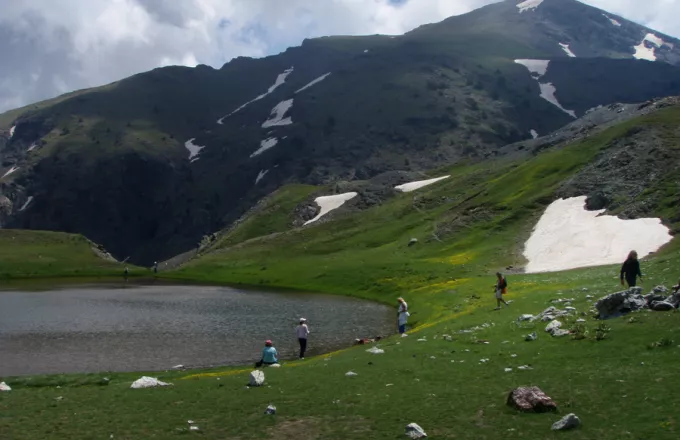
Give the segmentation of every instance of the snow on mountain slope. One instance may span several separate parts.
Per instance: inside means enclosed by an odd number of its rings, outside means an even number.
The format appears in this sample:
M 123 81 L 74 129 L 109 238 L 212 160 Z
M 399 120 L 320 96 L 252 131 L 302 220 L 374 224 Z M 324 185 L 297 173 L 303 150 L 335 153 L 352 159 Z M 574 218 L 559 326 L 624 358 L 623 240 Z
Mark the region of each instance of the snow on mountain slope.
M 304 223 L 304 226 L 308 225 L 317 221 L 330 212 L 341 207 L 345 203 L 358 195 L 358 192 L 349 192 L 347 193 L 328 196 L 324 196 L 316 198 L 315 201 L 320 208 L 319 213 L 312 219 Z
M 260 142 L 260 148 L 250 155 L 250 158 L 252 158 L 259 155 L 268 150 L 272 148 L 278 144 L 278 139 L 274 137 L 271 137 L 264 140 Z
M 522 13 L 526 11 L 534 10 L 540 6 L 543 2 L 545 0 L 527 0 L 523 2 L 516 5 L 519 10 L 519 13 Z
M 268 169 L 266 170 L 262 170 L 259 172 L 257 177 L 255 181 L 255 185 L 257 185 L 266 175 L 269 171 Z
M 515 60 L 515 63 L 525 66 L 533 75 L 537 75 L 540 77 L 546 74 L 549 64 L 549 60 L 541 60 L 523 59 Z
M 13 166 L 1 177 L 0 178 L 4 178 L 12 174 L 18 170 L 19 170 L 19 167 Z
M 293 103 L 293 99 L 289 99 L 281 102 L 274 107 L 271 112 L 270 118 L 262 124 L 262 127 L 265 128 L 276 126 L 288 125 L 292 124 L 292 118 L 288 117 L 284 119 L 285 114 L 292 108 Z
M 275 91 L 275 90 L 286 82 L 286 78 L 293 72 L 294 66 L 278 75 L 273 85 L 268 88 L 267 92 L 263 93 L 252 100 L 247 102 L 239 107 L 235 110 L 227 115 L 221 118 L 217 122 L 218 124 L 223 125 L 223 121 L 230 116 L 238 112 L 249 105 L 264 98 Z
M 527 68 L 532 75 L 532 77 L 538 81 L 540 88 L 540 97 L 551 103 L 564 112 L 575 118 L 577 117 L 574 111 L 565 109 L 558 101 L 555 95 L 556 91 L 556 88 L 551 82 L 543 83 L 539 80 L 547 73 L 550 61 L 546 60 L 519 59 L 514 62 Z
M 330 72 L 329 72 L 315 79 L 306 85 L 296 91 L 295 90 L 295 94 L 299 93 L 313 86 L 327 78 L 332 73 Z
M 560 46 L 565 53 L 570 57 L 576 57 L 576 56 L 570 48 L 570 46 L 569 44 L 559 43 Z
M 611 24 L 617 27 L 621 27 L 622 25 L 620 22 L 610 17 L 606 14 L 601 14 L 609 20 Z
M 657 61 L 655 50 L 661 48 L 665 45 L 672 49 L 674 48 L 674 44 L 666 42 L 661 38 L 649 32 L 640 43 L 640 44 L 634 47 L 635 51 L 634 58 L 644 60 L 653 61 Z
M 411 192 L 424 187 L 435 183 L 450 177 L 450 175 L 440 177 L 426 180 L 410 182 L 401 185 L 395 186 L 395 190 L 400 191 L 406 193 Z
M 198 155 L 199 155 L 201 151 L 206 147 L 204 146 L 195 145 L 193 142 L 196 138 L 192 138 L 185 142 L 185 148 L 189 151 L 189 155 L 188 159 L 192 162 L 193 162 L 199 159 Z

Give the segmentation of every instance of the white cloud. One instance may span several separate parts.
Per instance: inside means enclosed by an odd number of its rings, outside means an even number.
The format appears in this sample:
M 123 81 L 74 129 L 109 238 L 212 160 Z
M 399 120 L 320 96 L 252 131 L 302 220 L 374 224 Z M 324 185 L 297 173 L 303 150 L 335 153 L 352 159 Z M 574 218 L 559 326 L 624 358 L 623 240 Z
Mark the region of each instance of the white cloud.
M 0 111 L 53 96 L 64 91 L 104 84 L 152 68 L 174 64 L 192 66 L 200 63 L 218 67 L 236 56 L 257 57 L 279 52 L 290 46 L 299 45 L 304 38 L 328 35 L 401 34 L 420 25 L 437 21 L 495 2 L 492 0 L 408 0 L 396 6 L 388 0 L 88 0 L 0 0 L 0 52 L 3 68 L 0 72 Z M 671 35 L 680 35 L 680 0 L 648 0 L 642 9 L 638 0 L 585 0 L 590 4 L 631 19 Z

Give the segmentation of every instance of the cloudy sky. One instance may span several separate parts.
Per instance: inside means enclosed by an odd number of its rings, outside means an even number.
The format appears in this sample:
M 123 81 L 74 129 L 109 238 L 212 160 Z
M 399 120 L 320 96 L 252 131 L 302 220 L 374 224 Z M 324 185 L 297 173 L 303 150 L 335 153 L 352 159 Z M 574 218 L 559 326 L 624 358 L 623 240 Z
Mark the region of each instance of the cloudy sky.
M 463 13 L 498 0 L 0 0 L 0 112 L 76 89 L 100 85 L 155 67 L 174 64 L 193 66 L 199 63 L 219 67 L 236 56 L 257 57 L 279 52 L 290 46 L 300 45 L 303 38 L 339 34 L 401 34 L 422 24 L 439 21 L 449 16 Z M 680 36 L 680 0 L 583 0 L 588 3 L 674 36 Z

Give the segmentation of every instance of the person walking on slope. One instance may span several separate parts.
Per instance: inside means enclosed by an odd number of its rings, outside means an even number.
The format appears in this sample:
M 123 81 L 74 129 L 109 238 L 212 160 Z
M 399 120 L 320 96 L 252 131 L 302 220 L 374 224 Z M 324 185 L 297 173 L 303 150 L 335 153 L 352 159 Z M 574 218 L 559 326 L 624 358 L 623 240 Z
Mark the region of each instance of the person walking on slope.
M 507 302 L 503 299 L 503 295 L 507 293 L 507 282 L 504 276 L 499 272 L 496 273 L 497 281 L 494 287 L 496 300 L 497 300 L 497 306 L 495 310 L 501 310 L 501 302 L 507 307 L 509 306 Z
M 642 282 L 642 275 L 638 258 L 638 253 L 634 250 L 629 253 L 628 257 L 621 267 L 620 277 L 621 285 L 624 286 L 624 278 L 630 288 L 635 287 L 637 283 L 637 277 L 639 276 Z
M 300 347 L 300 351 L 299 358 L 304 360 L 307 346 L 307 342 L 308 336 L 310 332 L 308 327 L 306 323 L 306 318 L 300 318 L 300 322 L 298 327 L 296 328 L 296 332 Z
M 398 300 L 398 324 L 399 332 L 402 336 L 407 336 L 405 332 L 406 332 L 406 325 L 410 314 L 408 311 L 408 305 L 404 299 L 400 297 Z
M 272 340 L 268 340 L 265 342 L 265 346 L 262 352 L 262 357 L 261 361 L 257 362 L 254 367 L 258 368 L 264 365 L 271 365 L 278 364 L 278 357 L 277 359 L 278 354 L 277 350 L 273 346 Z

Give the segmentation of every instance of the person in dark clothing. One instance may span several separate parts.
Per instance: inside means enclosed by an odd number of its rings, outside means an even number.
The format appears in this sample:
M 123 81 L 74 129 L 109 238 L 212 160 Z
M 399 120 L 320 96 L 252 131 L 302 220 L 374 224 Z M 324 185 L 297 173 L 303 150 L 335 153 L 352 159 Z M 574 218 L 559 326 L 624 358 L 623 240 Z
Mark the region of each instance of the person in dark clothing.
M 635 287 L 637 283 L 637 277 L 639 276 L 642 282 L 642 275 L 638 258 L 637 252 L 633 250 L 629 253 L 628 257 L 622 266 L 620 274 L 621 285 L 624 285 L 624 278 L 627 283 L 629 287 Z

